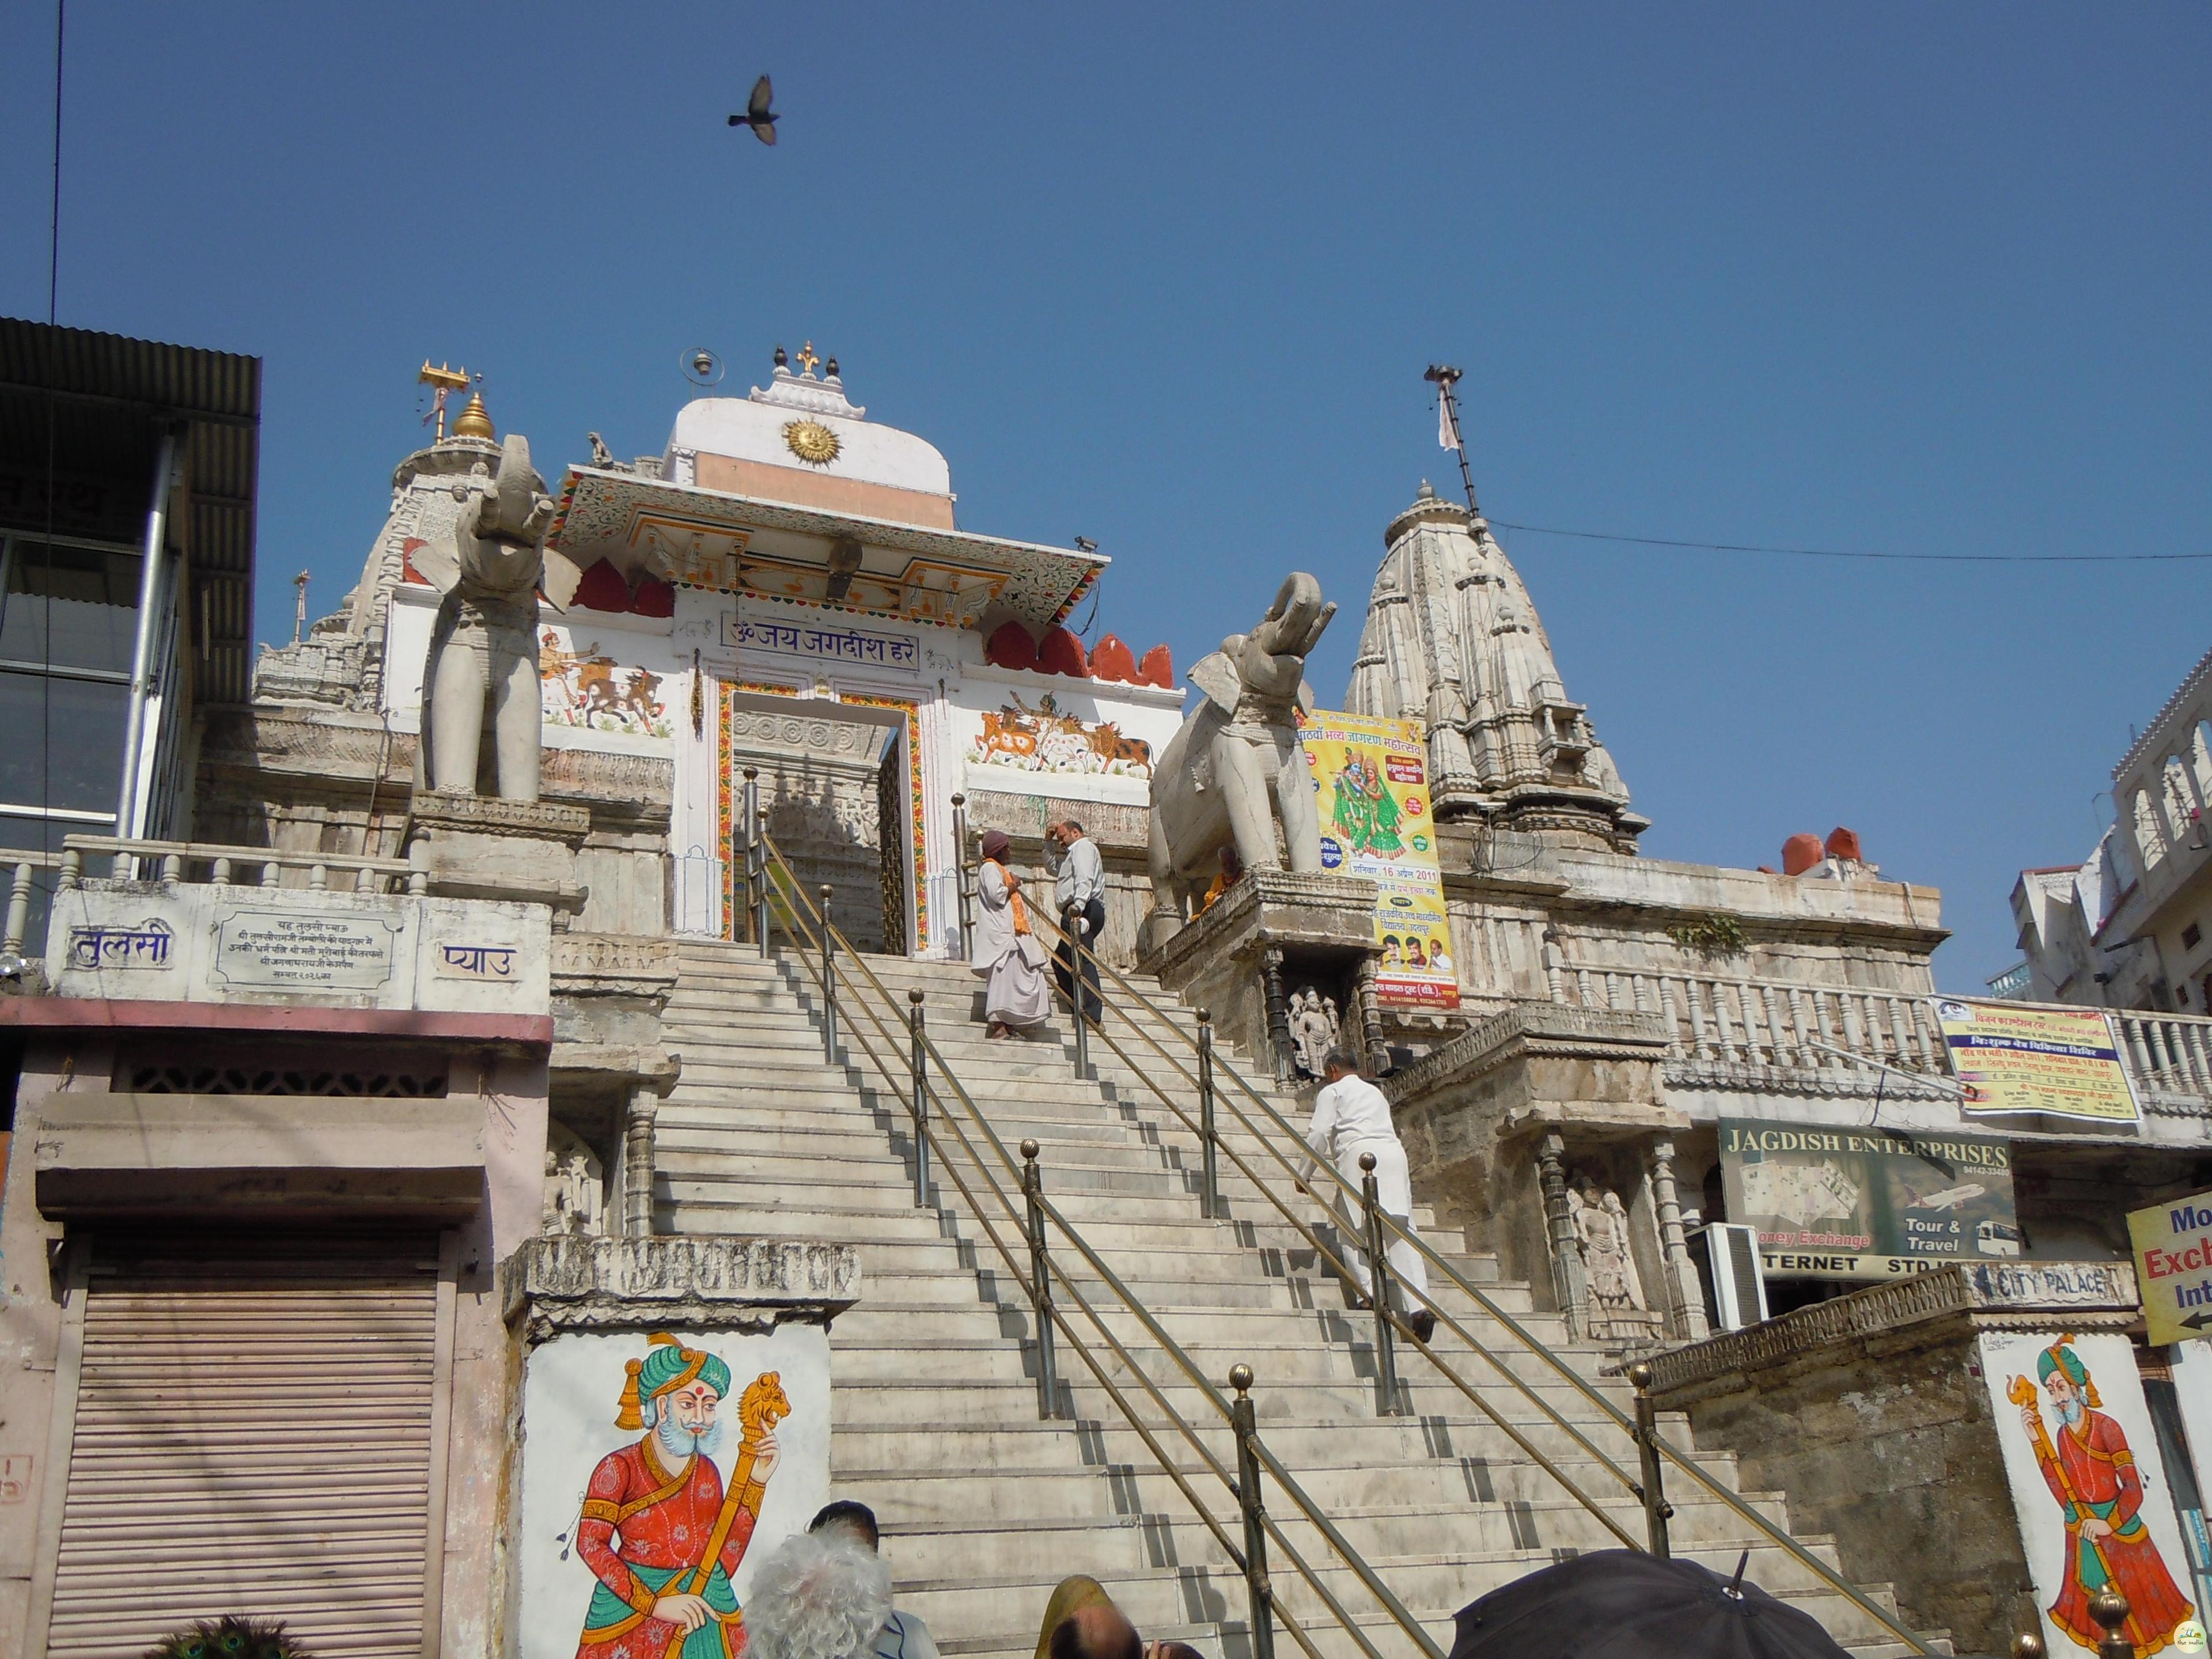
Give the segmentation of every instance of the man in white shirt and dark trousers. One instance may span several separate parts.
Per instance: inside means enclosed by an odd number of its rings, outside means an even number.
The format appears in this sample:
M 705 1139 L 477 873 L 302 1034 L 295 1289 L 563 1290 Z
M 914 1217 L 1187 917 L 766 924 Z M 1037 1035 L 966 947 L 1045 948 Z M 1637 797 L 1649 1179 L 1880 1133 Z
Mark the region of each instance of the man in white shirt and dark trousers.
M 1079 822 L 1066 818 L 1049 827 L 1046 834 L 1060 850 L 1055 887 L 1056 910 L 1062 934 L 1083 939 L 1083 1014 L 1096 1028 L 1103 1015 L 1095 953 L 1105 916 L 1103 856 Z M 1075 977 L 1073 947 L 1065 938 L 1055 947 L 1055 975 L 1061 994 L 1073 1002 Z
M 1362 1308 L 1372 1307 L 1372 1279 L 1365 1253 L 1359 1246 L 1366 1238 L 1361 1155 L 1373 1154 L 1379 1207 L 1409 1235 L 1415 1233 L 1408 1164 L 1382 1091 L 1359 1075 L 1358 1061 L 1349 1049 L 1332 1048 L 1323 1060 L 1327 1085 L 1318 1091 L 1305 1140 L 1311 1153 L 1300 1176 L 1300 1190 L 1306 1190 L 1316 1174 L 1316 1160 L 1326 1159 L 1351 1188 L 1350 1196 L 1331 1186 L 1327 1195 L 1345 1239 L 1344 1256 L 1357 1281 Z M 1407 1321 L 1419 1340 L 1426 1343 L 1433 1334 L 1436 1319 L 1426 1305 L 1428 1285 L 1424 1259 L 1409 1238 L 1398 1237 L 1385 1225 L 1386 1255 L 1393 1278 L 1402 1289 Z

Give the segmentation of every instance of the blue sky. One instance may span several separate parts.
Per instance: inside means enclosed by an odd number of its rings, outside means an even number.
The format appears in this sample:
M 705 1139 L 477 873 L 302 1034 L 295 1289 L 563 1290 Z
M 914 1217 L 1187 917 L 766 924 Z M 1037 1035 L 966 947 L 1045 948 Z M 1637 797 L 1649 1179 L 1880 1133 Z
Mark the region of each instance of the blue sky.
M 426 355 L 481 371 L 500 427 L 527 432 L 549 472 L 602 430 L 619 454 L 658 452 L 683 395 L 678 356 L 704 343 L 750 385 L 778 342 L 838 354 L 853 397 L 945 451 L 966 527 L 1060 544 L 1086 534 L 1115 559 L 1099 621 L 1139 649 L 1165 639 L 1182 665 L 1257 615 L 1285 568 L 1310 568 L 1345 606 L 1312 674 L 1326 702 L 1340 696 L 1385 524 L 1426 477 L 1446 482 L 1422 367 L 1460 363 L 1482 504 L 1498 520 L 1688 538 L 1959 554 L 2204 552 L 2211 510 L 2211 12 L 2200 6 L 888 7 L 78 4 L 69 13 L 59 320 L 259 355 L 267 361 L 257 629 L 288 638 L 293 573 L 308 569 L 318 612 L 350 586 L 383 514 L 389 468 L 419 441 L 414 370 Z M 1506 532 L 1564 668 L 1646 814 L 1652 856 L 1771 864 L 1789 833 L 1851 824 L 1887 872 L 1945 890 L 1942 983 L 1967 988 L 2012 957 L 2007 894 L 2020 867 L 2075 861 L 2094 841 L 2110 766 L 2208 644 L 2208 563 L 1924 566 L 1662 550 Z M 0 310 L 44 316 L 52 109 L 52 9 L 19 3 L 0 24 Z M 764 69 L 787 118 L 773 152 L 724 124 Z

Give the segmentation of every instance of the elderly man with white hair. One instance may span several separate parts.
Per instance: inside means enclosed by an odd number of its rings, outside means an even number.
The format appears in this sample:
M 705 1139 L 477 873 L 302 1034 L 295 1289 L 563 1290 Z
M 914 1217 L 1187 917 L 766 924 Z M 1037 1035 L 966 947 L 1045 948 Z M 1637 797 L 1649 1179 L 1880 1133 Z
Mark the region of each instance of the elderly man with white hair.
M 889 1565 L 842 1528 L 829 1528 L 788 1537 L 759 1565 L 743 1610 L 747 1659 L 868 1659 L 893 1607 Z

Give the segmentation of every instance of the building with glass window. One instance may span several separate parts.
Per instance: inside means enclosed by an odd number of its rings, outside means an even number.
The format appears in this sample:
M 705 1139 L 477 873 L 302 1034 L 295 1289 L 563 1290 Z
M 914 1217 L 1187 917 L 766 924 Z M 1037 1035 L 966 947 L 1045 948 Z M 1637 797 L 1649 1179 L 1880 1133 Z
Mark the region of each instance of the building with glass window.
M 58 850 L 69 833 L 180 838 L 188 833 L 196 714 L 210 707 L 242 702 L 246 696 L 261 364 L 257 358 L 0 318 L 0 864 L 11 849 Z

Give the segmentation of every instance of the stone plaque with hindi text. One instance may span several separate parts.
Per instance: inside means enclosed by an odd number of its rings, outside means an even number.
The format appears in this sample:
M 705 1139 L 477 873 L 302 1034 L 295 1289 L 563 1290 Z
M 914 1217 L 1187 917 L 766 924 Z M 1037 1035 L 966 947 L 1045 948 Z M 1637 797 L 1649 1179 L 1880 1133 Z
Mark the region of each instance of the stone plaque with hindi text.
M 377 990 L 391 980 L 394 957 L 394 925 L 380 918 L 335 913 L 248 912 L 228 915 L 220 922 L 214 971 L 231 988 L 272 990 Z

